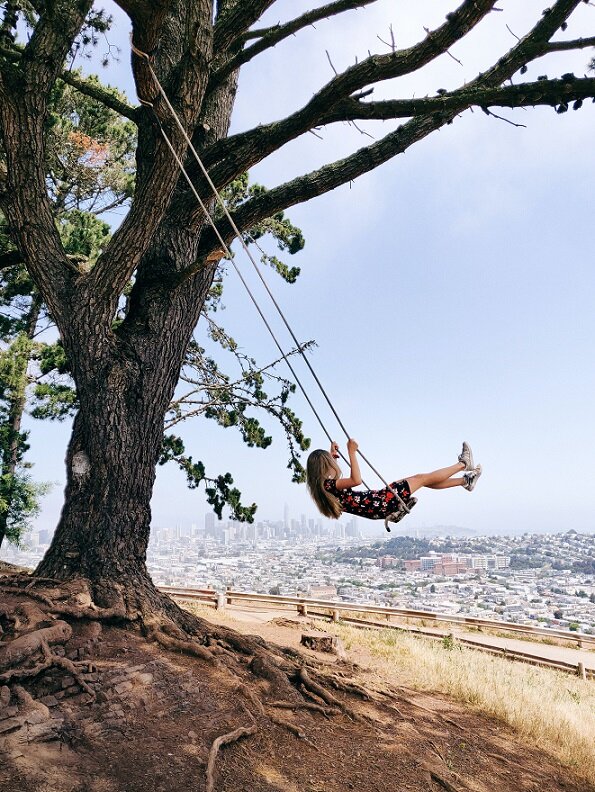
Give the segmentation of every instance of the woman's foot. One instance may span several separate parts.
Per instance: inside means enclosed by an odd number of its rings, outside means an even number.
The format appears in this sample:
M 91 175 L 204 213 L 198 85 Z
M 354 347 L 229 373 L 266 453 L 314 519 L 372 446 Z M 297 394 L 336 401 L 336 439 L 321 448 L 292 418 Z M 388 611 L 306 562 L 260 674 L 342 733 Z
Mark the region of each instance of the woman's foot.
M 472 452 L 469 445 L 465 442 L 463 442 L 462 451 L 458 458 L 459 462 L 465 465 L 465 470 L 470 471 L 475 468 L 474 463 Z
M 474 469 L 464 474 L 463 478 L 465 482 L 462 486 L 468 491 L 472 491 L 482 473 L 482 467 L 479 463 Z

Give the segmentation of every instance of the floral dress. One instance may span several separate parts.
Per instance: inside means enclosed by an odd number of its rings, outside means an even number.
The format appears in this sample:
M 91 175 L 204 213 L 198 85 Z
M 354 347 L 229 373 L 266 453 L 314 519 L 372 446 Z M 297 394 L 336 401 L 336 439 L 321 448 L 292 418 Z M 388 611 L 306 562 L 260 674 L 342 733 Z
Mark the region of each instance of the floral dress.
M 350 488 L 337 490 L 335 479 L 325 479 L 323 485 L 325 491 L 337 498 L 343 512 L 371 519 L 385 519 L 387 515 L 397 511 L 399 503 L 395 495 L 390 489 L 357 491 Z M 410 498 L 411 494 L 407 480 L 391 482 L 390 487 L 395 490 L 405 502 Z

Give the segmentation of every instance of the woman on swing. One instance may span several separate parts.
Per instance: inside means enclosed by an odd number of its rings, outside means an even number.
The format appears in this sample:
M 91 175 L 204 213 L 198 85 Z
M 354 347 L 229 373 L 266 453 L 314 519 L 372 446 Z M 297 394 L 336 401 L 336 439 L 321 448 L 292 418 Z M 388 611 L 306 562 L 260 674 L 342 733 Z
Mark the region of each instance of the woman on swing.
M 350 477 L 341 479 L 341 471 L 336 461 L 339 455 L 337 442 L 332 442 L 330 451 L 316 450 L 309 455 L 307 463 L 307 484 L 309 491 L 319 510 L 326 517 L 337 519 L 343 512 L 371 519 L 387 519 L 402 507 L 399 498 L 407 505 L 414 505 L 413 493 L 422 487 L 441 489 L 460 486 L 469 491 L 473 490 L 482 471 L 481 465 L 475 465 L 469 444 L 464 443 L 457 464 L 428 473 L 414 475 L 402 480 L 392 482 L 389 487 L 379 490 L 356 491 L 352 489 L 363 483 L 356 454 L 359 444 L 353 439 L 349 439 L 347 445 L 350 467 Z M 455 474 L 465 472 L 462 476 L 454 478 Z

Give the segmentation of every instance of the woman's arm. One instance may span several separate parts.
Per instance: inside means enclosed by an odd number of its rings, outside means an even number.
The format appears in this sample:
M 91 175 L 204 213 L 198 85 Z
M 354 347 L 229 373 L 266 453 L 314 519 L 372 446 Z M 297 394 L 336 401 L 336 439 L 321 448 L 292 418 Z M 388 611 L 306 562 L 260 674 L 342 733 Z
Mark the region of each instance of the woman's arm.
M 362 483 L 362 480 L 357 455 L 358 444 L 354 439 L 350 438 L 347 444 L 350 466 L 350 477 L 337 480 L 335 483 L 337 489 L 341 490 L 358 486 Z

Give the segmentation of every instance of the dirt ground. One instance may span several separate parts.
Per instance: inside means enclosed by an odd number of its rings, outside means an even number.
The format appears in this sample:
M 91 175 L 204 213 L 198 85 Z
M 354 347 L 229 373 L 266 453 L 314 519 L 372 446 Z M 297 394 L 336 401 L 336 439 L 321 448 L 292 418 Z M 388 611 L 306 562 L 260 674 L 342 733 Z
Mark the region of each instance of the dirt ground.
M 302 649 L 304 658 L 329 678 L 346 683 L 333 693 L 348 709 L 342 712 L 311 695 L 309 705 L 285 706 L 266 697 L 268 681 L 250 676 L 246 671 L 249 659 L 239 655 L 218 666 L 168 650 L 120 628 L 77 623 L 66 650 L 89 663 L 81 677 L 97 697 L 94 702 L 63 669 L 53 669 L 34 678 L 0 688 L 0 788 L 4 792 L 173 792 L 182 789 L 219 792 L 390 792 L 409 790 L 422 792 L 594 792 L 542 753 L 525 747 L 509 729 L 441 696 L 417 693 L 396 679 L 391 683 L 367 663 L 364 655 L 339 657 Z M 233 621 L 239 632 L 257 634 L 282 646 L 297 648 L 307 622 L 281 619 L 263 624 Z M 246 734 L 213 752 L 215 740 L 245 726 Z M 227 617 L 213 612 L 211 618 L 225 624 Z M 254 706 L 257 698 L 266 702 L 266 711 Z M 207 784 L 209 759 L 212 783 Z

